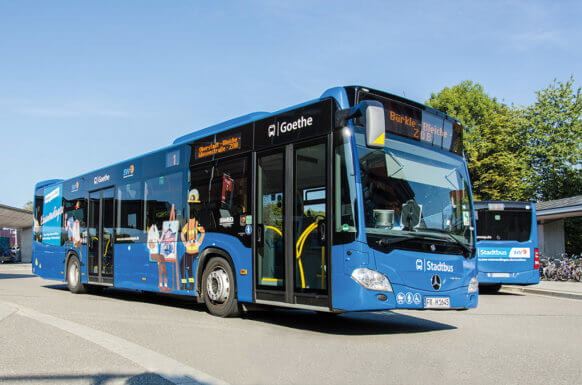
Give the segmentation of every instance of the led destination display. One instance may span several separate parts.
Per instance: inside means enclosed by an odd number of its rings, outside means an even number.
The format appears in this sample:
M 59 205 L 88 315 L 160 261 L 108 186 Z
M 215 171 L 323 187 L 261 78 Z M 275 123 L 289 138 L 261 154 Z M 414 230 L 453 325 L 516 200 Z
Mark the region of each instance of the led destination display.
M 196 145 L 195 150 L 195 158 L 199 159 L 229 152 L 230 151 L 237 150 L 241 148 L 241 133 L 239 132 L 220 139 L 216 142 L 212 143 L 201 143 Z
M 458 123 L 435 114 L 427 110 L 382 96 L 365 92 L 361 92 L 358 100 L 375 100 L 380 102 L 384 105 L 385 112 L 386 132 L 418 141 L 459 154 L 461 153 L 461 144 L 462 128 Z

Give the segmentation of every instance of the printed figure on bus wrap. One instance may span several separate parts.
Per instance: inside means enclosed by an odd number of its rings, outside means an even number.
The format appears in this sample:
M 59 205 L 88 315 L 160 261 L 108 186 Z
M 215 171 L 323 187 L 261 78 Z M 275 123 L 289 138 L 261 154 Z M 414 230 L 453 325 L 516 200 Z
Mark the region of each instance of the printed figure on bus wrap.
M 186 251 L 182 257 L 180 265 L 181 269 L 181 278 L 180 289 L 185 290 L 193 290 L 195 279 L 193 273 L 193 265 L 195 260 L 199 253 L 199 248 L 204 238 L 205 230 L 194 216 L 200 204 L 198 189 L 192 189 L 189 193 L 188 198 L 188 202 L 190 209 L 190 217 L 188 221 L 182 228 L 181 239 L 186 248 Z
M 164 292 L 171 291 L 168 286 L 167 277 L 166 264 L 164 255 L 160 251 L 160 242 L 161 240 L 158 228 L 155 224 L 152 224 L 148 230 L 147 235 L 147 247 L 149 251 L 150 255 L 150 261 L 157 262 L 159 277 L 159 282 L 158 286 L 159 290 Z
M 67 233 L 67 240 L 76 250 L 78 254 L 79 259 L 82 260 L 81 238 L 80 231 L 80 222 L 72 216 L 67 217 L 67 214 L 65 214 L 65 229 Z

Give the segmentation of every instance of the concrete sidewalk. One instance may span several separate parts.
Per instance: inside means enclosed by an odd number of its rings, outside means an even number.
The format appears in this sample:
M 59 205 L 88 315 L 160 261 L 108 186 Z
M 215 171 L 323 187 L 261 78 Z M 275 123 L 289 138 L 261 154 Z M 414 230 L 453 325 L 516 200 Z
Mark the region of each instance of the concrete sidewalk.
M 501 289 L 502 292 L 512 293 L 533 294 L 551 296 L 565 298 L 582 300 L 582 282 L 546 281 L 540 281 L 540 283 L 536 285 L 525 286 L 503 285 Z
M 25 271 L 32 272 L 32 264 L 30 263 L 1 263 L 0 266 L 0 273 L 14 271 Z

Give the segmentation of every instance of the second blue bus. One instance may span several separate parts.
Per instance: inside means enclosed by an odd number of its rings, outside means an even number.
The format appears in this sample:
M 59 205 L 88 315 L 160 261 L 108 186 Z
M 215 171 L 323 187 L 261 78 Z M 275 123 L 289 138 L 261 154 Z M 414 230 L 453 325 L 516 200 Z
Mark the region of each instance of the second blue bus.
M 492 291 L 498 291 L 503 284 L 530 285 L 539 283 L 539 260 L 538 237 L 535 204 L 531 202 L 489 201 L 475 202 L 477 230 L 477 246 L 479 277 L 480 287 Z

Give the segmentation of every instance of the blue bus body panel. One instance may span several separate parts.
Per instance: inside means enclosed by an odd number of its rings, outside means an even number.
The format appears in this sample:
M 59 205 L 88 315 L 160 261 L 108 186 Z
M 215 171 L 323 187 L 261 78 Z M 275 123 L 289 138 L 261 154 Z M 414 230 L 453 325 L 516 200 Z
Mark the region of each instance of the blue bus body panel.
M 539 283 L 539 269 L 534 269 L 535 251 L 538 247 L 538 236 L 535 204 L 531 203 L 532 212 L 530 240 L 524 242 L 512 241 L 500 241 L 482 240 L 477 242 L 477 249 L 479 276 L 479 283 L 490 284 L 520 284 L 527 285 Z

